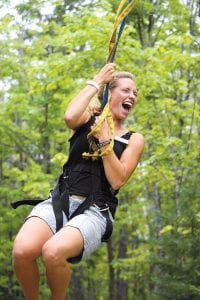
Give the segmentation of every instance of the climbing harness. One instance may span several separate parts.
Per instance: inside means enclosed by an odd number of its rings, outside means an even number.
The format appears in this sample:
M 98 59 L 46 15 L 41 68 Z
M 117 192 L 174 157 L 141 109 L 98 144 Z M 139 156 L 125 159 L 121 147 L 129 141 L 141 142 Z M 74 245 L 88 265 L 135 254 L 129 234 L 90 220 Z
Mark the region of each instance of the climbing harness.
M 88 137 L 88 141 L 91 146 L 92 151 L 89 153 L 84 152 L 83 155 L 84 158 L 88 158 L 90 157 L 94 160 L 100 157 L 106 156 L 108 154 L 112 151 L 114 143 L 114 126 L 112 116 L 110 111 L 109 104 L 110 98 L 108 101 L 109 95 L 109 84 L 106 84 L 105 90 L 103 94 L 102 107 L 103 110 L 97 125 L 89 132 Z M 127 17 L 136 4 L 137 0 L 128 0 L 129 4 L 124 8 L 123 8 L 127 0 L 122 0 L 119 5 L 117 12 L 113 30 L 109 44 L 109 53 L 107 58 L 106 63 L 113 62 L 114 60 L 118 44 L 126 23 Z M 111 140 L 108 146 L 103 149 L 99 150 L 96 146 L 95 137 L 100 131 L 105 120 L 107 120 L 110 130 Z M 117 31 L 120 24 L 120 28 L 117 34 Z
M 103 173 L 102 160 L 90 160 L 86 161 L 82 156 L 84 149 L 88 149 L 87 135 L 94 121 L 94 115 L 89 121 L 78 129 L 70 139 L 70 145 L 69 158 L 63 167 L 63 171 L 58 180 L 53 190 L 51 191 L 50 196 L 52 199 L 52 205 L 56 220 L 56 231 L 59 231 L 63 225 L 63 213 L 67 216 L 68 220 L 82 213 L 93 205 L 98 206 L 99 210 L 106 219 L 107 227 L 106 225 L 106 230 L 102 238 L 102 242 L 106 242 L 109 238 L 112 232 L 112 222 L 110 218 L 110 214 L 114 218 L 116 208 L 118 204 L 118 201 L 116 197 L 117 191 L 113 191 L 110 186 Z M 114 151 L 119 159 L 125 148 L 132 133 L 133 132 L 127 132 L 123 137 L 119 138 L 115 137 Z M 69 196 L 73 194 L 78 194 L 80 193 L 86 198 L 73 213 L 72 215 L 69 215 Z M 35 205 L 45 200 L 34 200 L 25 199 L 10 204 L 13 208 L 17 208 L 18 206 L 26 204 L 31 205 Z M 87 181 L 80 185 L 80 183 L 85 176 Z

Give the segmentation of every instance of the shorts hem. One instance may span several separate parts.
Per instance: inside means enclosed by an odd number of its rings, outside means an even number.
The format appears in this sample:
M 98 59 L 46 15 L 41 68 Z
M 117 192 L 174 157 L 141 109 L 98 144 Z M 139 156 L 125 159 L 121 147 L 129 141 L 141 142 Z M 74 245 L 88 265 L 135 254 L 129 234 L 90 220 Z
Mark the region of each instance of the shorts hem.
M 40 219 L 44 221 L 48 226 L 54 235 L 56 233 L 54 231 L 45 219 L 39 216 L 35 215 L 31 215 L 27 217 L 26 218 L 24 221 L 25 222 L 29 219 L 33 217 L 39 218 Z
M 82 260 L 85 249 L 83 244 L 83 249 L 80 255 L 73 257 L 68 258 L 67 261 L 72 264 L 76 264 L 80 262 Z M 80 229 L 80 228 L 74 225 L 67 224 L 63 226 L 63 228 L 69 226 L 67 227 L 72 227 L 77 229 L 81 233 L 83 240 L 84 244 L 85 242 L 85 240 L 83 234 Z

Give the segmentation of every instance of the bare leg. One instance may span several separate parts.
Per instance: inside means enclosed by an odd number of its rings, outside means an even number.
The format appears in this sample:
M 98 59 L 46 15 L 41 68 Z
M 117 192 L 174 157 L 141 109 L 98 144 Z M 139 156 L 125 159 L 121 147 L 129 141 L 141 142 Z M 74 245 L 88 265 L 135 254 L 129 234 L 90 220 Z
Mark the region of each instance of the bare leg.
M 66 296 L 67 290 L 71 275 L 71 272 L 69 264 L 66 260 L 67 258 L 77 256 L 82 252 L 83 246 L 83 238 L 79 230 L 70 226 L 66 226 L 57 233 L 49 240 L 45 244 L 42 251 L 44 262 L 46 267 L 46 271 L 49 285 L 52 293 L 52 300 L 64 300 Z
M 47 240 L 52 237 L 53 233 L 47 224 L 42 220 L 36 217 L 32 217 L 25 222 L 17 235 L 14 243 L 13 252 L 13 267 L 17 278 L 21 286 L 26 300 L 39 300 L 39 273 L 36 261 L 37 257 L 41 254 L 42 247 Z

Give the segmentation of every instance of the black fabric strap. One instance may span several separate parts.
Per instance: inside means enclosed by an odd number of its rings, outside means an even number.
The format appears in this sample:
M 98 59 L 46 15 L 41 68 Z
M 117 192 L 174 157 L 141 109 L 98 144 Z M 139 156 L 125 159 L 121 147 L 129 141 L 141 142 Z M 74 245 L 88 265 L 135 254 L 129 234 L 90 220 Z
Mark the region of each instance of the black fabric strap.
M 85 199 L 72 214 L 69 218 L 69 220 L 78 215 L 82 213 L 86 210 L 94 203 L 93 199 L 93 195 L 91 195 Z
M 107 225 L 106 223 L 106 229 L 104 234 L 102 238 L 102 242 L 107 242 L 109 239 L 112 233 L 113 229 L 113 224 L 110 218 L 109 212 L 108 210 L 106 211 L 101 211 L 102 215 L 106 218 Z
M 56 231 L 58 231 L 63 225 L 63 215 L 61 205 L 60 197 L 59 184 L 59 180 L 53 191 L 52 192 L 52 204 L 54 213 L 56 220 Z
M 92 190 L 93 201 L 99 208 L 101 213 L 106 219 L 106 229 L 104 234 L 102 237 L 101 241 L 103 242 L 107 242 L 112 233 L 113 227 L 113 225 L 109 215 L 109 207 L 107 203 L 102 203 L 103 194 L 101 194 L 100 198 L 101 200 L 99 201 L 98 193 L 95 193 L 95 176 L 101 176 L 101 174 L 98 169 L 98 172 L 96 172 L 95 164 L 93 163 L 91 167 L 92 186 Z
M 17 207 L 21 205 L 26 205 L 24 204 L 29 205 L 30 205 L 34 206 L 44 201 L 45 200 L 37 199 L 23 199 L 25 200 L 21 200 L 11 203 L 12 208 L 16 209 Z

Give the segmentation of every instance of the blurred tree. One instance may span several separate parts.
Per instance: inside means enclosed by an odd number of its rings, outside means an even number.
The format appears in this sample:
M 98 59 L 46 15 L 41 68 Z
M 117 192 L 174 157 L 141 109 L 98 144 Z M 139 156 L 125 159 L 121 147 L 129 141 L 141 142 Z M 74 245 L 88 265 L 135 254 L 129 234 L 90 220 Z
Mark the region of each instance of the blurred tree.
M 111 240 L 80 265 L 74 266 L 69 299 L 127 300 L 200 299 L 199 274 L 200 264 L 198 252 L 199 244 L 199 159 L 199 30 L 199 1 L 141 0 L 129 17 L 126 28 L 121 38 L 116 57 L 117 69 L 132 71 L 135 75 L 139 92 L 138 103 L 126 124 L 130 129 L 144 133 L 146 143 L 144 155 L 138 168 L 119 195 L 119 208 L 117 212 L 114 232 Z M 15 211 L 10 210 L 10 202 L 25 198 L 46 198 L 67 157 L 70 130 L 65 128 L 62 116 L 69 101 L 85 84 L 105 62 L 108 51 L 108 44 L 113 25 L 117 5 L 116 1 L 45 1 L 31 0 L 19 4 L 0 19 L 0 129 L 1 141 L 0 174 L 1 218 L 1 278 L 0 299 L 22 299 L 22 295 L 11 268 L 11 251 L 13 239 L 24 217 L 30 209 L 22 207 Z M 41 263 L 41 297 L 45 300 L 49 297 L 43 266 Z M 1 8 L 12 4 L 8 1 L 1 1 Z

